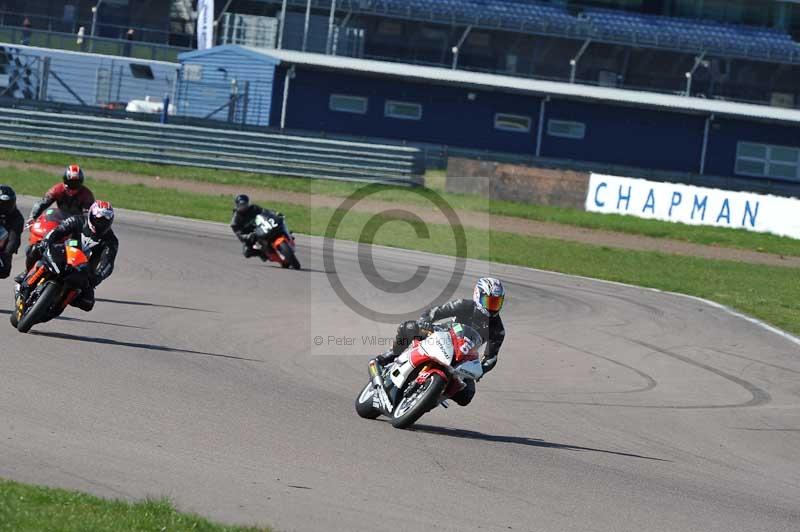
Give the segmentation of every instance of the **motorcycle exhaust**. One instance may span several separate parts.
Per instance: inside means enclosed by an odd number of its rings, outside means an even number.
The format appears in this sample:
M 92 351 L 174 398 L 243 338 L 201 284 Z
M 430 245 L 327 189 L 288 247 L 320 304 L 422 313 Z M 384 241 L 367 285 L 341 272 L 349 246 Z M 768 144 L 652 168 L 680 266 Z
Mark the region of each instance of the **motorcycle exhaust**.
M 369 372 L 373 385 L 375 389 L 375 393 L 379 399 L 381 405 L 386 412 L 392 412 L 392 406 L 384 387 L 384 382 L 375 360 L 369 361 Z
M 375 386 L 383 387 L 383 380 L 375 360 L 371 360 L 368 367 L 371 380 Z

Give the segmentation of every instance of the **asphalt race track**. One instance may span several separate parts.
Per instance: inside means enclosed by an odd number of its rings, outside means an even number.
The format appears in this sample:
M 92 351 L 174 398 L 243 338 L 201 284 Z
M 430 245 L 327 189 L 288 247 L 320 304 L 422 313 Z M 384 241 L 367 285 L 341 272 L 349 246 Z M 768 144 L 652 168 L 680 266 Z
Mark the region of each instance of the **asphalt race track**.
M 2 352 L 0 364 L 0 477 L 76 489 L 111 497 L 170 496 L 180 508 L 226 522 L 271 525 L 280 530 L 325 531 L 386 530 L 797 532 L 800 528 L 800 345 L 725 311 L 689 298 L 513 267 L 469 262 L 457 294 L 468 298 L 475 278 L 489 272 L 505 280 L 509 296 L 504 313 L 508 335 L 497 369 L 480 383 L 470 407 L 438 408 L 422 418 L 416 430 L 397 431 L 384 421 L 362 421 L 353 410 L 354 398 L 367 379 L 366 360 L 393 334 L 394 326 L 356 314 L 332 292 L 321 254 L 322 239 L 299 237 L 299 257 L 306 270 L 297 272 L 244 259 L 227 226 L 124 212 L 117 215 L 121 247 L 116 274 L 98 289 L 98 304 L 92 314 L 69 308 L 62 319 L 35 327 L 30 335 L 19 334 L 6 322 L 12 303 L 12 281 L 0 281 Z M 372 248 L 378 272 L 396 282 L 409 278 L 419 266 L 431 266 L 427 278 L 412 298 L 378 291 L 360 269 L 353 243 L 336 243 L 336 269 L 344 286 L 375 308 L 411 311 L 445 286 L 452 273 L 452 259 L 383 248 Z

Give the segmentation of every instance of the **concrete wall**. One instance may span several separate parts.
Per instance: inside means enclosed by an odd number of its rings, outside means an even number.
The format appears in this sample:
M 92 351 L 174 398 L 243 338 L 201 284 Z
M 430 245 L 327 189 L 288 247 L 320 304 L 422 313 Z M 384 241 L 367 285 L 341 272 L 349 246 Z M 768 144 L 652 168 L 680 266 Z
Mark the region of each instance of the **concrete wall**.
M 589 173 L 566 170 L 560 170 L 473 160 L 461 158 L 450 158 L 448 164 L 446 190 L 453 193 L 477 194 L 490 199 L 506 200 L 546 205 L 584 209 L 589 182 Z

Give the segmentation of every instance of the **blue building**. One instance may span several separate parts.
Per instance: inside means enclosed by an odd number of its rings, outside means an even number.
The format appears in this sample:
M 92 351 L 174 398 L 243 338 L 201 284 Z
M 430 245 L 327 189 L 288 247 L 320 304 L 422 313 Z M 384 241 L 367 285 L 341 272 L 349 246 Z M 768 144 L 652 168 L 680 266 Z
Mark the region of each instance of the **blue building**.
M 800 182 L 800 111 L 789 109 L 539 80 L 281 50 L 263 50 L 230 45 L 180 55 L 185 80 L 187 68 L 198 70 L 217 82 L 220 67 L 237 77 L 237 86 L 249 81 L 251 102 L 248 123 L 281 128 L 390 139 L 519 154 L 564 160 L 710 175 L 764 178 Z M 224 95 L 211 102 L 207 94 L 191 94 L 187 107 L 209 109 L 225 103 Z
M 51 102 L 92 106 L 105 106 L 136 99 L 141 100 L 149 97 L 159 101 L 166 95 L 172 96 L 178 72 L 178 64 L 166 62 L 17 45 L 0 45 L 0 94 L 20 99 L 36 99 Z

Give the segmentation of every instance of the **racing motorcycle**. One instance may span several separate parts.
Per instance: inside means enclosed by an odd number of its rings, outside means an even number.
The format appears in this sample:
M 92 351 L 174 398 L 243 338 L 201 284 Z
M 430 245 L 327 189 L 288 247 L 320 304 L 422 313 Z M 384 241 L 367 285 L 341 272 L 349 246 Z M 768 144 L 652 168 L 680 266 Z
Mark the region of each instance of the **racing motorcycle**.
M 83 251 L 80 242 L 76 240 L 66 240 L 62 243 L 50 246 L 45 250 L 41 259 L 35 264 L 22 281 L 21 286 L 15 287 L 15 307 L 9 321 L 19 332 L 26 333 L 37 323 L 43 323 L 60 315 L 64 310 L 80 293 L 83 287 L 88 286 L 89 276 L 89 259 Z M 41 241 L 45 235 L 57 226 L 64 217 L 58 209 L 47 209 L 30 228 L 29 242 L 33 245 Z
M 293 235 L 287 227 L 283 216 L 271 216 L 265 213 L 256 215 L 255 222 L 256 243 L 252 246 L 255 250 L 259 251 L 264 258 L 269 261 L 280 263 L 283 268 L 293 268 L 297 270 L 301 270 L 301 265 L 295 254 L 295 240 Z
M 382 415 L 389 417 L 393 426 L 401 429 L 410 427 L 423 415 L 440 404 L 447 408 L 446 400 L 463 389 L 465 379 L 479 380 L 484 375 L 478 350 L 484 341 L 477 331 L 469 326 L 457 323 L 446 326 L 434 325 L 430 334 L 422 341 L 416 340 L 394 361 L 382 369 L 372 360 L 369 366 L 370 380 L 362 390 L 355 402 L 356 413 L 363 418 L 374 419 Z

